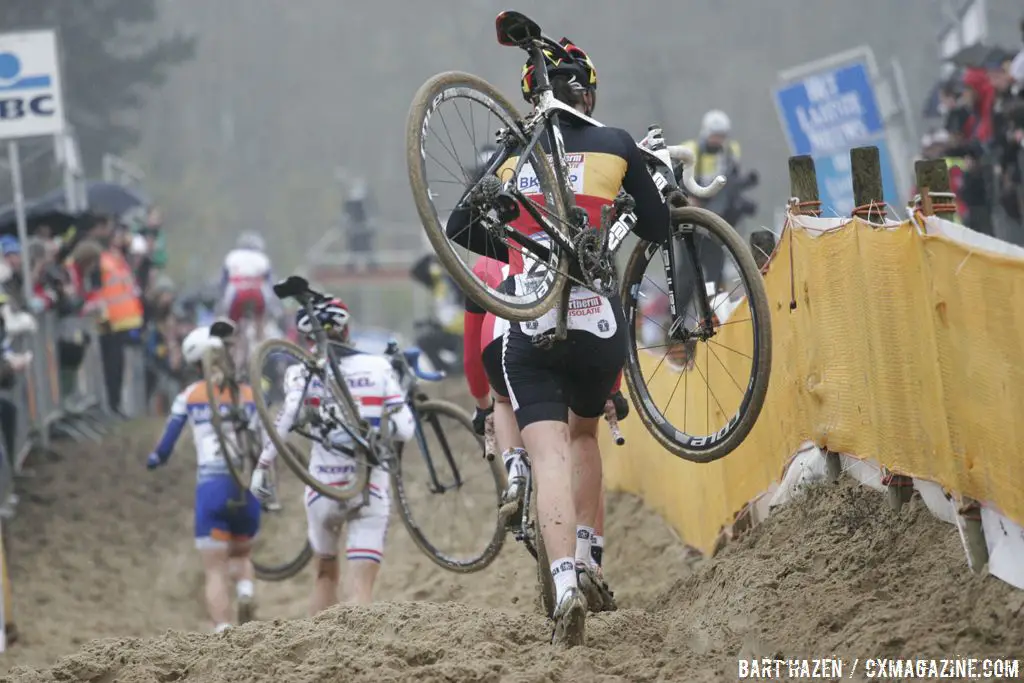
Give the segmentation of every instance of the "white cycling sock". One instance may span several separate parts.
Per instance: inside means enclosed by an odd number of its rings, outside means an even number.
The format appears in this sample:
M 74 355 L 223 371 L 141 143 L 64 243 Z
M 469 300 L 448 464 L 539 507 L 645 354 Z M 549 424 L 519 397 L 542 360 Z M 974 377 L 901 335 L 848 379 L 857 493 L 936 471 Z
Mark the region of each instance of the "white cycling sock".
M 601 568 L 602 566 L 604 543 L 604 538 L 600 535 L 594 534 L 591 538 L 591 566 Z
M 226 630 L 232 627 L 232 623 L 221 623 L 216 625 L 214 629 L 214 633 L 221 633 Z
M 550 567 L 555 587 L 556 597 L 555 605 L 559 605 L 569 589 L 573 589 L 578 587 L 577 577 L 575 569 L 575 560 L 569 556 L 552 562 Z
M 526 464 L 525 459 L 526 451 L 521 448 L 512 448 L 505 451 L 502 456 L 506 471 L 510 480 L 515 477 L 525 477 L 525 472 Z
M 246 579 L 241 579 L 236 584 L 236 595 L 240 598 L 250 598 L 254 596 L 254 585 L 253 581 Z
M 593 532 L 593 528 L 587 526 L 577 525 L 577 529 L 575 558 L 577 562 L 581 562 L 587 566 L 591 566 L 591 547 Z

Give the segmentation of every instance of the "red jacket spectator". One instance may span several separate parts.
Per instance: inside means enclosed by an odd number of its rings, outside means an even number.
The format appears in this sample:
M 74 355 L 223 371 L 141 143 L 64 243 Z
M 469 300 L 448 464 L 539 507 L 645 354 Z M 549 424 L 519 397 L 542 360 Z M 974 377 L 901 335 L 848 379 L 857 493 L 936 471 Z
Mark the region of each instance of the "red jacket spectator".
M 981 68 L 966 69 L 963 78 L 964 85 L 971 89 L 974 93 L 972 112 L 963 131 L 965 137 L 984 143 L 990 142 L 993 135 L 993 108 L 996 97 L 996 92 L 985 69 Z

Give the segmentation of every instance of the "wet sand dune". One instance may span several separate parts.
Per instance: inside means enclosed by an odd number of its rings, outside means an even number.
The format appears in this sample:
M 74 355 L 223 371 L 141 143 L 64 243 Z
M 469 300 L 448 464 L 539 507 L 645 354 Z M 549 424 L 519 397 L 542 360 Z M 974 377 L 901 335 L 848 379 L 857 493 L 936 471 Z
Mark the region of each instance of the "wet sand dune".
M 550 631 L 537 608 L 531 557 L 510 540 L 493 566 L 477 575 L 461 576 L 441 571 L 421 554 L 395 518 L 374 607 L 337 607 L 312 619 L 305 618 L 310 569 L 288 582 L 258 585 L 261 620 L 219 635 L 206 634 L 201 596 L 202 574 L 190 537 L 194 468 L 185 447 L 164 472 L 148 473 L 142 463 L 160 424 L 153 422 L 127 425 L 102 446 L 65 447 L 60 462 L 38 461 L 39 476 L 24 486 L 24 503 L 9 531 L 15 613 L 22 640 L 3 656 L 4 681 L 280 681 L 691 681 L 736 679 L 736 657 L 985 655 L 1006 657 L 1024 651 L 1024 597 L 1003 583 L 967 572 L 955 529 L 934 520 L 916 500 L 898 516 L 885 510 L 881 496 L 846 483 L 815 489 L 710 561 L 696 561 L 661 520 L 634 498 L 618 494 L 609 500 L 607 570 L 622 609 L 588 621 L 588 646 L 565 652 L 546 644 Z

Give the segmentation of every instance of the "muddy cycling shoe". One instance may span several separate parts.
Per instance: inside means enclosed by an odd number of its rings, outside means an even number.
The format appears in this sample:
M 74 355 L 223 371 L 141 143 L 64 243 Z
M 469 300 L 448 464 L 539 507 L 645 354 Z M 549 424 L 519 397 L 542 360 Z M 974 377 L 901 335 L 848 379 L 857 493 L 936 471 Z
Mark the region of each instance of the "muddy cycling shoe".
M 237 600 L 237 615 L 239 625 L 247 623 L 255 619 L 255 600 L 254 596 L 239 596 Z
M 585 597 L 589 611 L 594 612 L 615 611 L 617 607 L 614 598 L 614 594 L 600 575 L 591 567 L 582 563 L 576 563 L 577 581 Z
M 579 589 L 570 588 L 556 608 L 553 616 L 554 626 L 551 642 L 555 645 L 561 645 L 567 647 L 574 647 L 583 645 L 585 640 L 585 622 L 587 610 L 586 599 Z

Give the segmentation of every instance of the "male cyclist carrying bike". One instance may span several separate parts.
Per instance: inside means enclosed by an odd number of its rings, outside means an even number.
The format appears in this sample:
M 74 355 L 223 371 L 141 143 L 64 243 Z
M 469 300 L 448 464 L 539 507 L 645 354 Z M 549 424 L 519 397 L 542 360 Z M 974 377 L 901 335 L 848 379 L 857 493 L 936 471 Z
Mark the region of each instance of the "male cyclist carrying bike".
M 225 460 L 210 417 L 211 405 L 205 382 L 201 380 L 190 385 L 175 399 L 165 430 L 157 446 L 147 459 L 147 467 L 152 470 L 167 462 L 186 424 L 191 426 L 197 456 L 198 472 L 195 500 L 195 541 L 202 557 L 206 581 L 205 593 L 208 612 L 217 633 L 231 626 L 229 581 L 235 581 L 239 621 L 243 624 L 254 617 L 254 571 L 250 556 L 253 540 L 260 527 L 260 505 L 251 494 L 238 486 Z M 185 362 L 202 372 L 201 361 L 207 350 L 221 347 L 222 340 L 211 335 L 208 327 L 194 329 L 182 342 L 182 352 Z M 258 422 L 251 387 L 242 383 L 239 387 L 240 398 L 255 430 Z M 219 403 L 225 407 L 229 400 L 226 394 Z M 226 438 L 234 440 L 234 434 L 226 434 Z
M 315 554 L 316 576 L 311 599 L 311 615 L 335 605 L 340 574 L 337 555 L 342 526 L 347 525 L 346 553 L 348 562 L 344 593 L 345 603 L 369 605 L 382 558 L 390 508 L 390 481 L 388 473 L 380 467 L 373 467 L 370 472 L 367 497 L 358 496 L 344 503 L 337 502 L 307 487 L 305 493 L 309 542 Z M 414 420 L 388 359 L 345 349 L 337 364 L 358 406 L 361 418 L 376 428 L 387 409 L 402 406 L 392 417 L 392 433 L 398 441 L 407 441 L 414 434 Z M 338 426 L 323 442 L 313 442 L 308 471 L 316 479 L 330 486 L 345 486 L 355 475 L 357 463 L 350 454 L 354 445 L 348 433 Z M 285 400 L 274 427 L 278 435 L 288 435 L 300 410 L 305 407 L 330 410 L 331 394 L 318 378 L 309 379 L 305 366 L 297 364 L 287 369 L 284 380 Z M 349 310 L 341 300 L 333 299 L 313 305 L 314 311 L 330 342 L 349 344 Z M 261 500 L 272 494 L 267 485 L 268 469 L 278 456 L 274 447 L 268 440 L 253 475 L 250 488 Z M 296 317 L 296 327 L 301 335 L 312 338 L 313 326 L 306 310 L 302 309 Z
M 606 298 L 574 285 L 571 292 L 567 339 L 544 348 L 533 340 L 556 326 L 558 307 L 533 322 L 511 323 L 503 339 L 503 374 L 517 423 L 537 477 L 537 507 L 543 537 L 550 559 L 556 594 L 554 641 L 572 645 L 582 644 L 587 606 L 580 584 L 590 580 L 586 570 L 592 541 L 572 532 L 579 527 L 592 529 L 597 521 L 601 487 L 599 454 L 596 438 L 597 425 L 624 363 L 627 350 L 622 308 L 618 296 Z M 600 225 L 602 207 L 611 203 L 622 189 L 634 198 L 639 237 L 661 243 L 668 239 L 669 212 L 631 135 L 623 129 L 596 126 L 565 114 L 559 116 L 565 151 L 575 159 L 570 173 L 577 204 L 587 212 L 590 225 Z M 567 55 L 544 51 L 554 96 L 588 117 L 594 111 L 597 74 L 587 54 L 563 37 L 560 43 Z M 528 286 L 519 249 L 500 240 L 472 220 L 470 208 L 461 204 L 447 221 L 447 237 L 477 253 L 509 263 L 510 276 L 503 285 L 519 292 Z M 524 99 L 533 103 L 539 89 L 532 64 L 525 64 L 520 85 Z M 512 225 L 537 241 L 540 229 L 524 210 Z M 513 156 L 498 173 L 499 178 L 519 160 Z M 519 177 L 528 178 L 530 169 L 524 168 Z M 574 500 L 574 463 L 577 495 Z M 542 195 L 530 197 L 543 204 Z

